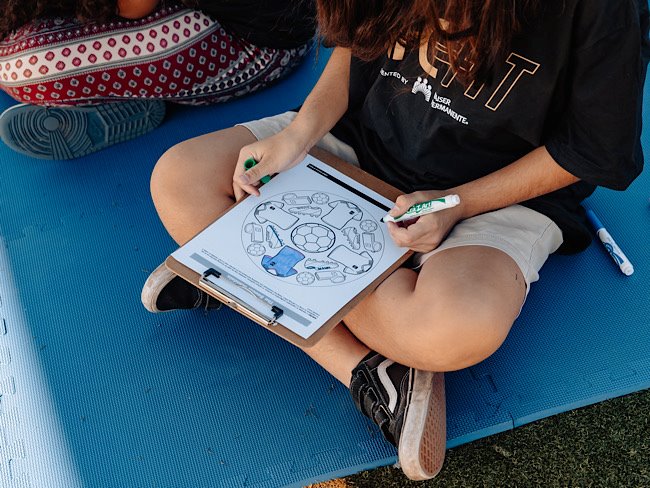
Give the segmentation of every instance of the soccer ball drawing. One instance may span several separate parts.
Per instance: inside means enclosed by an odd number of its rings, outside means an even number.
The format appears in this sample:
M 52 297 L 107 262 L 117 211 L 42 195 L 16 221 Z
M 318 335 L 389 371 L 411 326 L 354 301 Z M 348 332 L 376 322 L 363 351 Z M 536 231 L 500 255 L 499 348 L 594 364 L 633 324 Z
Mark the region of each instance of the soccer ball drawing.
M 291 234 L 291 240 L 296 246 L 300 250 L 310 253 L 317 253 L 326 251 L 332 247 L 336 239 L 333 230 L 318 223 L 305 223 L 294 228 Z

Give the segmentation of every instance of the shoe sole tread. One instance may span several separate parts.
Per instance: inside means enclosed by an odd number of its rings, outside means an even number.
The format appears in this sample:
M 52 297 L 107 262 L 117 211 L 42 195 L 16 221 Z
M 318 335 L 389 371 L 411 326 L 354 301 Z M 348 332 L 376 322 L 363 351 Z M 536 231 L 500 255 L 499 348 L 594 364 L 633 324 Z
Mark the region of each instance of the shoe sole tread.
M 152 130 L 162 122 L 165 112 L 164 102 L 157 100 L 127 100 L 96 105 L 84 106 L 49 107 L 25 104 L 16 105 L 4 111 L 0 117 L 0 138 L 15 151 L 40 159 L 66 160 L 84 156 L 114 144 L 140 136 Z

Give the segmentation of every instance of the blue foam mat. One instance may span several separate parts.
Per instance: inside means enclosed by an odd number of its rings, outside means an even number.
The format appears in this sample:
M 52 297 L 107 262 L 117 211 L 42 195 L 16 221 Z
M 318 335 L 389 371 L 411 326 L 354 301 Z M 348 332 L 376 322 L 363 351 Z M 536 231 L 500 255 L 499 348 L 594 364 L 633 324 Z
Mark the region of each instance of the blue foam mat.
M 369 422 L 354 409 L 346 389 L 296 349 L 230 310 L 210 313 L 147 314 L 138 301 L 141 287 L 149 272 L 175 248 L 157 218 L 148 194 L 149 176 L 157 158 L 169 146 L 188 137 L 294 107 L 304 99 L 328 56 L 323 51 L 317 61 L 310 60 L 293 76 L 259 94 L 210 108 L 174 108 L 161 128 L 141 138 L 77 160 L 62 162 L 42 161 L 21 157 L 0 144 L 0 415 L 0 487 L 250 486 L 259 487 L 297 486 L 395 462 L 395 451 Z M 578 257 L 553 256 L 532 289 L 527 306 L 500 351 L 476 367 L 447 375 L 449 447 L 564 411 L 650 386 L 650 206 L 650 178 L 647 171 L 624 193 L 599 190 L 589 201 L 636 267 L 635 275 L 625 278 L 597 242 Z M 645 120 L 650 124 L 650 90 L 646 90 Z M 650 155 L 650 135 L 644 137 L 646 152 Z M 3 96 L 0 106 L 14 103 Z

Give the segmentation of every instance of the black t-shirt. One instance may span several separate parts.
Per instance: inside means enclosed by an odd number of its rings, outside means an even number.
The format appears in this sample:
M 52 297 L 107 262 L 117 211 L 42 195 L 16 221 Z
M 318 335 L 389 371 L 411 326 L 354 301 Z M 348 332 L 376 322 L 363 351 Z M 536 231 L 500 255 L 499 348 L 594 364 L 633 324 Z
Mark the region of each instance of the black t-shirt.
M 251 43 L 261 47 L 282 48 L 293 48 L 304 44 L 312 39 L 315 33 L 315 5 L 313 0 L 199 0 L 199 8 L 205 13 L 213 17 L 228 30 Z
M 354 147 L 363 168 L 406 192 L 431 189 L 447 189 L 492 173 L 544 144 L 554 160 L 582 181 L 568 187 L 522 203 L 550 217 L 563 230 L 564 242 L 559 252 L 576 252 L 585 248 L 591 239 L 580 202 L 599 185 L 615 189 L 625 189 L 643 168 L 643 157 L 640 142 L 642 89 L 647 63 L 647 39 L 647 0 L 640 0 L 645 7 L 640 10 L 636 0 L 546 0 L 537 15 L 514 40 L 506 60 L 494 70 L 491 81 L 464 86 L 455 79 L 440 50 L 434 60 L 425 47 L 408 52 L 396 51 L 373 62 L 352 61 L 348 112 L 331 132 Z

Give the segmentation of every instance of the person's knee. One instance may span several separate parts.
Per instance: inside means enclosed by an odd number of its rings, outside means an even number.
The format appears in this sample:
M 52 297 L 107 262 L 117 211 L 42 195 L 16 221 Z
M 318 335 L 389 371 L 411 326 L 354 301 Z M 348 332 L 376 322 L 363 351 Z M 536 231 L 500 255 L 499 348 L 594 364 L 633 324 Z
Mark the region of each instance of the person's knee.
M 185 143 L 183 142 L 173 146 L 162 155 L 157 162 L 153 170 L 151 177 L 150 185 L 152 197 L 156 205 L 165 201 L 177 193 L 182 191 L 182 189 L 186 184 L 188 176 L 187 165 L 183 163 L 186 161 L 186 152 L 183 147 Z
M 448 301 L 436 301 L 437 305 L 430 306 L 416 314 L 405 317 L 404 331 L 410 329 L 408 349 L 412 360 L 407 362 L 420 369 L 435 371 L 453 371 L 479 363 L 494 353 L 504 341 L 512 324 L 513 320 L 487 304 L 481 307 L 475 304 L 455 307 Z

